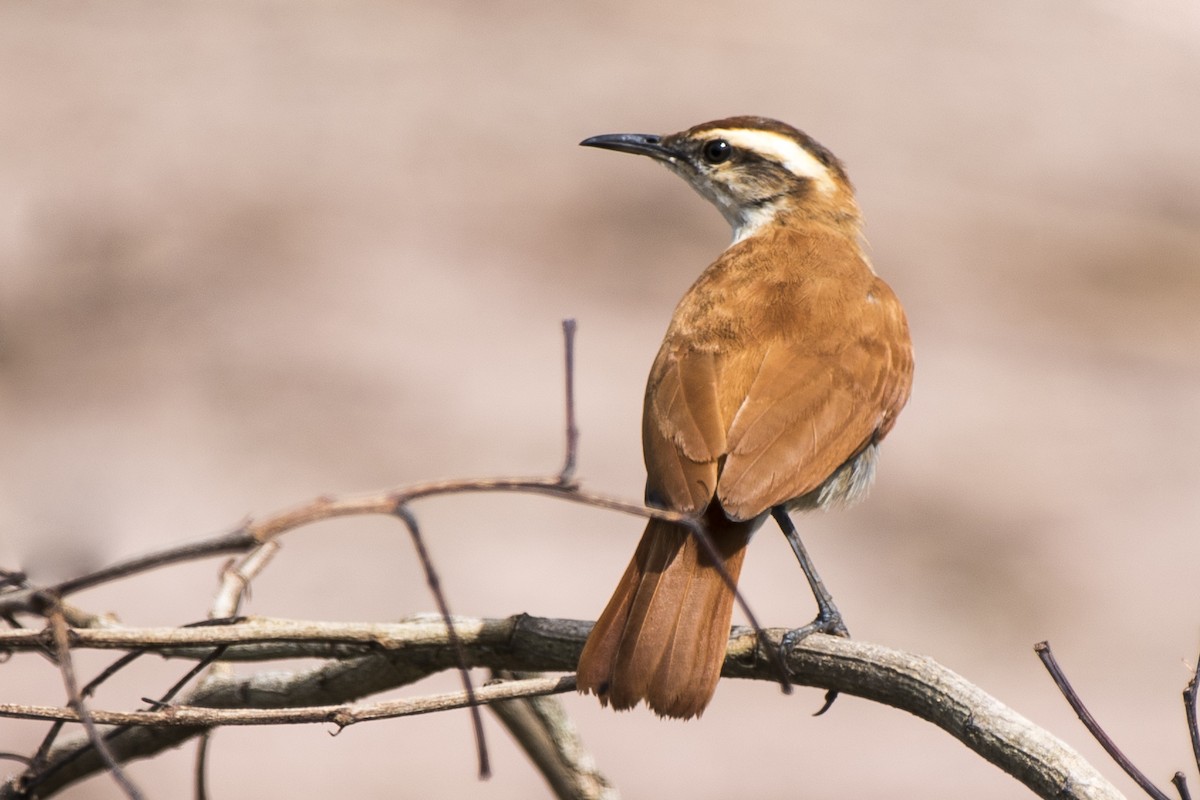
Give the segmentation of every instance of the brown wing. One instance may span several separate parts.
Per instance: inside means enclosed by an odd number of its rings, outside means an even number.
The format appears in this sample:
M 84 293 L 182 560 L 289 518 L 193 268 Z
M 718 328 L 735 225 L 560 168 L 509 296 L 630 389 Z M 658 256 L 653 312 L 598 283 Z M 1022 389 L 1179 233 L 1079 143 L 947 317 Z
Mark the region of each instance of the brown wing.
M 717 353 L 684 348 L 675 349 L 669 338 L 657 357 L 648 383 L 643 416 L 643 449 L 648 473 L 647 503 L 685 512 L 700 512 L 707 506 L 716 491 L 719 458 L 725 452 L 727 420 L 720 410 L 718 391 L 722 384 L 724 358 Z
M 735 519 L 749 519 L 777 505 L 802 496 L 819 488 L 837 469 L 869 443 L 881 436 L 887 418 L 883 388 L 886 363 L 867 357 L 862 343 L 855 343 L 834 358 L 815 356 L 795 347 L 779 346 L 770 349 L 763 358 L 759 373 L 732 422 L 728 437 L 728 450 L 717 491 L 726 513 Z
M 726 457 L 717 493 L 727 513 L 734 519 L 749 519 L 770 508 L 818 489 L 839 467 L 870 443 L 879 441 L 890 430 L 910 391 L 912 371 L 911 346 L 904 314 L 897 298 L 884 282 L 872 275 L 858 289 L 845 295 L 821 316 L 826 324 L 813 324 L 776 339 L 764 355 L 757 373 L 728 429 Z
M 643 421 L 643 439 L 648 472 L 647 501 L 683 511 L 701 511 L 716 494 L 729 517 L 743 521 L 816 489 L 861 448 L 885 436 L 908 397 L 913 365 L 904 314 L 889 288 L 873 276 L 860 302 L 843 309 L 845 326 L 788 326 L 766 340 L 755 336 L 727 349 L 689 349 L 686 344 L 668 339 L 651 372 Z

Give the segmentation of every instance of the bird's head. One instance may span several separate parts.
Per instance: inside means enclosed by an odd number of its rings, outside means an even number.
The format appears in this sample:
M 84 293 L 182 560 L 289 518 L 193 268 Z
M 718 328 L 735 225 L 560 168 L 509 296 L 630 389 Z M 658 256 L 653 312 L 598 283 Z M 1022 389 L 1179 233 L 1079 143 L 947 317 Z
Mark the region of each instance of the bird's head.
M 790 217 L 823 218 L 857 227 L 859 217 L 851 185 L 841 163 L 833 154 L 803 132 L 784 123 L 762 117 L 740 116 L 704 123 L 678 133 L 663 136 L 648 134 L 609 134 L 587 138 L 581 145 L 645 155 L 661 162 L 685 179 L 697 192 L 714 204 L 733 227 L 735 242 L 751 236 L 764 225 L 781 222 Z

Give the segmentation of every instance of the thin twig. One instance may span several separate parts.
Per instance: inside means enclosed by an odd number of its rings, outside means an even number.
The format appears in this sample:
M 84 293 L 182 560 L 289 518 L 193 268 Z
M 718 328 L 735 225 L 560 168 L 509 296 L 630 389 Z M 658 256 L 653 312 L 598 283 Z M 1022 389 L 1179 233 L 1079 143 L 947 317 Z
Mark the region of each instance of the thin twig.
M 203 540 L 170 548 L 150 555 L 132 558 L 50 587 L 29 587 L 13 592 L 0 593 L 0 616 L 7 616 L 18 612 L 44 614 L 49 604 L 60 602 L 63 597 L 75 592 L 171 564 L 208 557 L 219 554 L 246 551 L 260 542 L 244 527 Z
M 153 708 L 163 708 L 197 674 L 219 658 L 228 649 L 228 645 L 218 645 L 191 667 L 188 672 L 157 700 L 142 698 Z M 117 660 L 86 685 L 80 693 L 81 698 L 89 697 L 104 682 L 137 659 L 153 651 L 147 647 L 141 647 Z M 36 772 L 26 783 L 32 788 L 43 782 L 58 770 L 87 753 L 87 748 L 80 748 L 65 758 L 58 761 L 48 770 Z M 34 763 L 41 766 L 63 723 L 59 721 L 53 725 L 38 750 Z M 180 630 L 238 623 L 239 617 L 222 620 L 205 620 L 185 625 Z M 131 726 L 119 726 L 103 735 L 104 742 L 110 743 L 129 731 Z
M 264 569 L 281 547 L 280 543 L 276 538 L 263 544 L 234 562 L 226 565 L 221 574 L 221 584 L 210 608 L 209 615 L 212 619 L 232 617 L 239 613 L 243 597 L 248 593 L 251 581 Z
M 160 708 L 169 705 L 171 701 L 193 678 L 209 666 L 221 658 L 229 646 L 222 645 L 215 648 L 206 656 L 199 661 L 158 699 L 143 698 L 143 701 L 156 708 Z
M 1187 785 L 1186 778 L 1183 773 L 1177 771 L 1171 779 L 1180 795 L 1181 800 L 1191 800 L 1190 792 Z
M 207 730 L 199 735 L 196 756 L 194 772 L 194 800 L 207 800 L 208 797 L 206 775 L 209 745 L 213 734 L 213 730 Z
M 54 636 L 56 653 L 68 698 L 68 705 L 76 713 L 78 720 L 83 726 L 92 745 L 103 760 L 114 780 L 124 793 L 132 800 L 141 800 L 142 796 L 140 792 L 127 776 L 108 748 L 96 726 L 79 692 L 70 651 L 69 629 L 60 609 L 52 607 L 47 619 Z
M 236 529 L 207 539 L 164 550 L 152 555 L 125 560 L 72 580 L 49 587 L 34 586 L 0 594 L 0 617 L 6 619 L 15 613 L 44 614 L 51 598 L 179 562 L 252 549 L 300 527 L 338 517 L 372 514 L 392 515 L 396 506 L 424 498 L 449 494 L 508 492 L 546 495 L 597 508 L 673 522 L 685 522 L 691 515 L 651 508 L 562 484 L 557 475 L 552 477 L 461 479 L 429 482 L 391 490 L 360 495 L 322 496 L 295 508 L 243 524 Z
M 575 319 L 565 319 L 562 323 L 564 339 L 565 363 L 566 446 L 566 453 L 563 467 L 558 476 L 560 484 L 570 485 L 577 465 L 577 455 L 579 432 L 576 422 L 574 390 L 574 341 L 577 325 Z
M 74 648 L 121 649 L 137 648 L 167 657 L 200 658 L 213 647 L 223 645 L 236 646 L 240 649 L 226 654 L 229 659 L 239 658 L 239 651 L 252 645 L 267 644 L 289 645 L 240 660 L 264 660 L 305 657 L 357 657 L 376 651 L 417 645 L 448 646 L 444 617 L 424 614 L 393 623 L 325 622 L 256 617 L 206 621 L 202 624 L 177 628 L 132 628 L 73 631 Z M 35 631 L 0 632 L 0 643 L 17 651 L 37 650 L 43 640 Z M 480 621 L 455 617 L 455 629 L 462 637 L 465 625 L 478 625 Z M 473 628 L 466 632 L 477 639 L 478 631 Z M 345 646 L 344 650 L 336 653 L 332 648 Z M 508 635 L 507 625 L 500 636 Z
M 1034 649 L 1059 689 L 1086 728 L 1114 761 L 1148 794 L 1157 800 L 1171 800 L 1163 791 L 1159 789 L 1130 761 L 1101 727 L 1084 705 L 1081 699 L 1072 687 L 1053 655 L 1048 642 L 1044 641 L 1035 645 Z
M 1197 704 L 1198 684 L 1200 684 L 1200 658 L 1198 658 L 1196 667 L 1191 678 L 1184 691 L 1183 696 L 1185 708 L 1185 712 L 1193 755 L 1198 770 L 1200 770 L 1200 726 L 1197 721 Z
M 128 653 L 115 661 L 84 686 L 80 695 L 85 698 L 92 696 L 98 687 L 137 659 L 155 651 L 149 646 L 140 646 L 135 650 Z M 240 622 L 241 618 L 234 617 L 223 619 L 210 619 L 186 624 L 181 627 L 169 630 L 182 631 L 231 625 L 235 625 Z M 86 636 L 97 631 L 75 632 L 75 637 Z
M 451 614 L 431 558 L 425 546 L 415 517 L 407 507 L 399 503 L 393 512 L 407 527 L 426 577 L 427 584 L 433 596 L 446 625 L 450 640 L 458 661 L 458 668 L 469 705 L 477 748 L 478 770 L 480 779 L 487 779 L 491 776 L 490 763 L 482 722 L 482 717 L 475 699 L 475 690 L 472 683 L 463 645 L 456 632 Z
M 30 764 L 33 772 L 38 772 L 42 765 L 46 763 L 48 756 L 60 733 L 65 725 L 64 721 L 58 720 L 51 725 L 44 736 L 37 750 L 34 755 L 30 760 Z
M 569 692 L 575 689 L 574 675 L 499 683 L 477 688 L 469 695 L 464 691 L 446 693 L 360 705 L 336 705 L 275 708 L 243 708 L 231 709 L 181 705 L 154 710 L 128 711 L 91 710 L 89 714 L 98 724 L 137 727 L 195 728 L 200 729 L 229 725 L 236 726 L 330 723 L 342 728 L 362 722 L 425 714 L 487 704 L 495 701 Z M 30 705 L 19 707 L 19 712 L 2 714 L 17 718 L 71 722 L 82 721 L 77 709 Z M 18 708 L 0 704 L 0 710 L 7 712 Z
M 575 726 L 558 698 L 550 695 L 491 703 L 488 707 L 500 720 L 544 777 L 559 800 L 616 800 L 617 792 L 597 767 L 593 758 L 585 749 Z M 533 673 L 493 670 L 494 679 L 509 680 L 539 677 Z
M 172 548 L 148 555 L 131 559 L 81 577 L 65 581 L 51 588 L 52 593 L 60 597 L 131 575 L 184 561 L 200 559 L 226 553 L 243 551 L 257 544 L 253 536 L 243 527 L 204 541 Z

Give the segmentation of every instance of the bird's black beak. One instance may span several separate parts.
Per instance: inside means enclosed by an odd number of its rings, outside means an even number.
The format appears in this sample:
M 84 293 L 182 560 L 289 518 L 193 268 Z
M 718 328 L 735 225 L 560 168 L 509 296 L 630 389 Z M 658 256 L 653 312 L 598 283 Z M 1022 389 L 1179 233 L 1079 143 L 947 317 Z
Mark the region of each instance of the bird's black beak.
M 648 134 L 636 134 L 623 133 L 593 136 L 580 142 L 581 146 L 595 147 L 629 153 L 645 155 L 660 161 L 676 161 L 681 158 L 681 154 L 663 145 L 661 136 Z

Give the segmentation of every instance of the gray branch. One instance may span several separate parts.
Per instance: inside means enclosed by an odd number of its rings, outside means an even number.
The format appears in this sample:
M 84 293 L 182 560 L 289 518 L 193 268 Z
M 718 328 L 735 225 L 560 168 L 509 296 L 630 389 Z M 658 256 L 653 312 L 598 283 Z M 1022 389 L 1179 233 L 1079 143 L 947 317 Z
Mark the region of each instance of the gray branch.
M 108 629 L 75 631 L 72 645 L 77 648 L 146 646 L 167 657 L 198 658 L 214 645 L 228 644 L 226 659 L 257 660 L 319 656 L 331 659 L 317 668 L 291 672 L 265 672 L 243 678 L 205 681 L 173 709 L 139 712 L 136 725 L 108 741 L 114 757 L 121 762 L 153 756 L 221 724 L 262 724 L 265 719 L 247 720 L 269 709 L 316 710 L 312 707 L 336 706 L 307 716 L 303 721 L 348 724 L 379 715 L 352 703 L 456 666 L 456 657 L 441 618 L 418 618 L 389 625 L 338 624 L 256 619 L 237 625 L 184 629 Z M 864 642 L 814 634 L 792 652 L 788 664 L 794 683 L 855 695 L 899 708 L 932 722 L 1045 798 L 1121 798 L 1114 787 L 1067 745 L 932 659 Z M 523 672 L 572 672 L 591 623 L 520 615 L 504 619 L 456 619 L 455 628 L 471 666 Z M 530 701 L 509 699 L 501 717 L 525 747 L 541 751 L 535 758 L 561 760 L 583 788 L 569 794 L 556 787 L 560 797 L 613 796 L 588 759 L 570 754 L 570 737 L 552 733 L 555 711 L 552 705 L 528 705 L 514 712 L 513 705 Z M 59 744 L 49 755 L 50 777 L 36 787 L 43 798 L 105 767 L 83 737 Z M 722 675 L 737 679 L 778 680 L 774 666 L 762 656 L 750 629 L 735 628 Z M 35 631 L 0 632 L 0 649 L 33 649 L 45 642 Z M 0 705 L 0 716 L 32 717 L 32 707 Z M 0 787 L 0 800 L 22 796 L 13 782 Z M 205 724 L 181 724 L 180 715 L 194 713 Z M 770 647 L 776 647 L 784 630 L 769 630 Z M 54 709 L 60 719 L 71 719 L 69 709 Z M 93 709 L 97 721 L 108 719 L 109 712 Z M 209 718 L 198 713 L 204 709 L 224 711 Z M 422 711 L 450 707 L 431 702 Z M 545 737 L 560 738 L 548 747 Z

